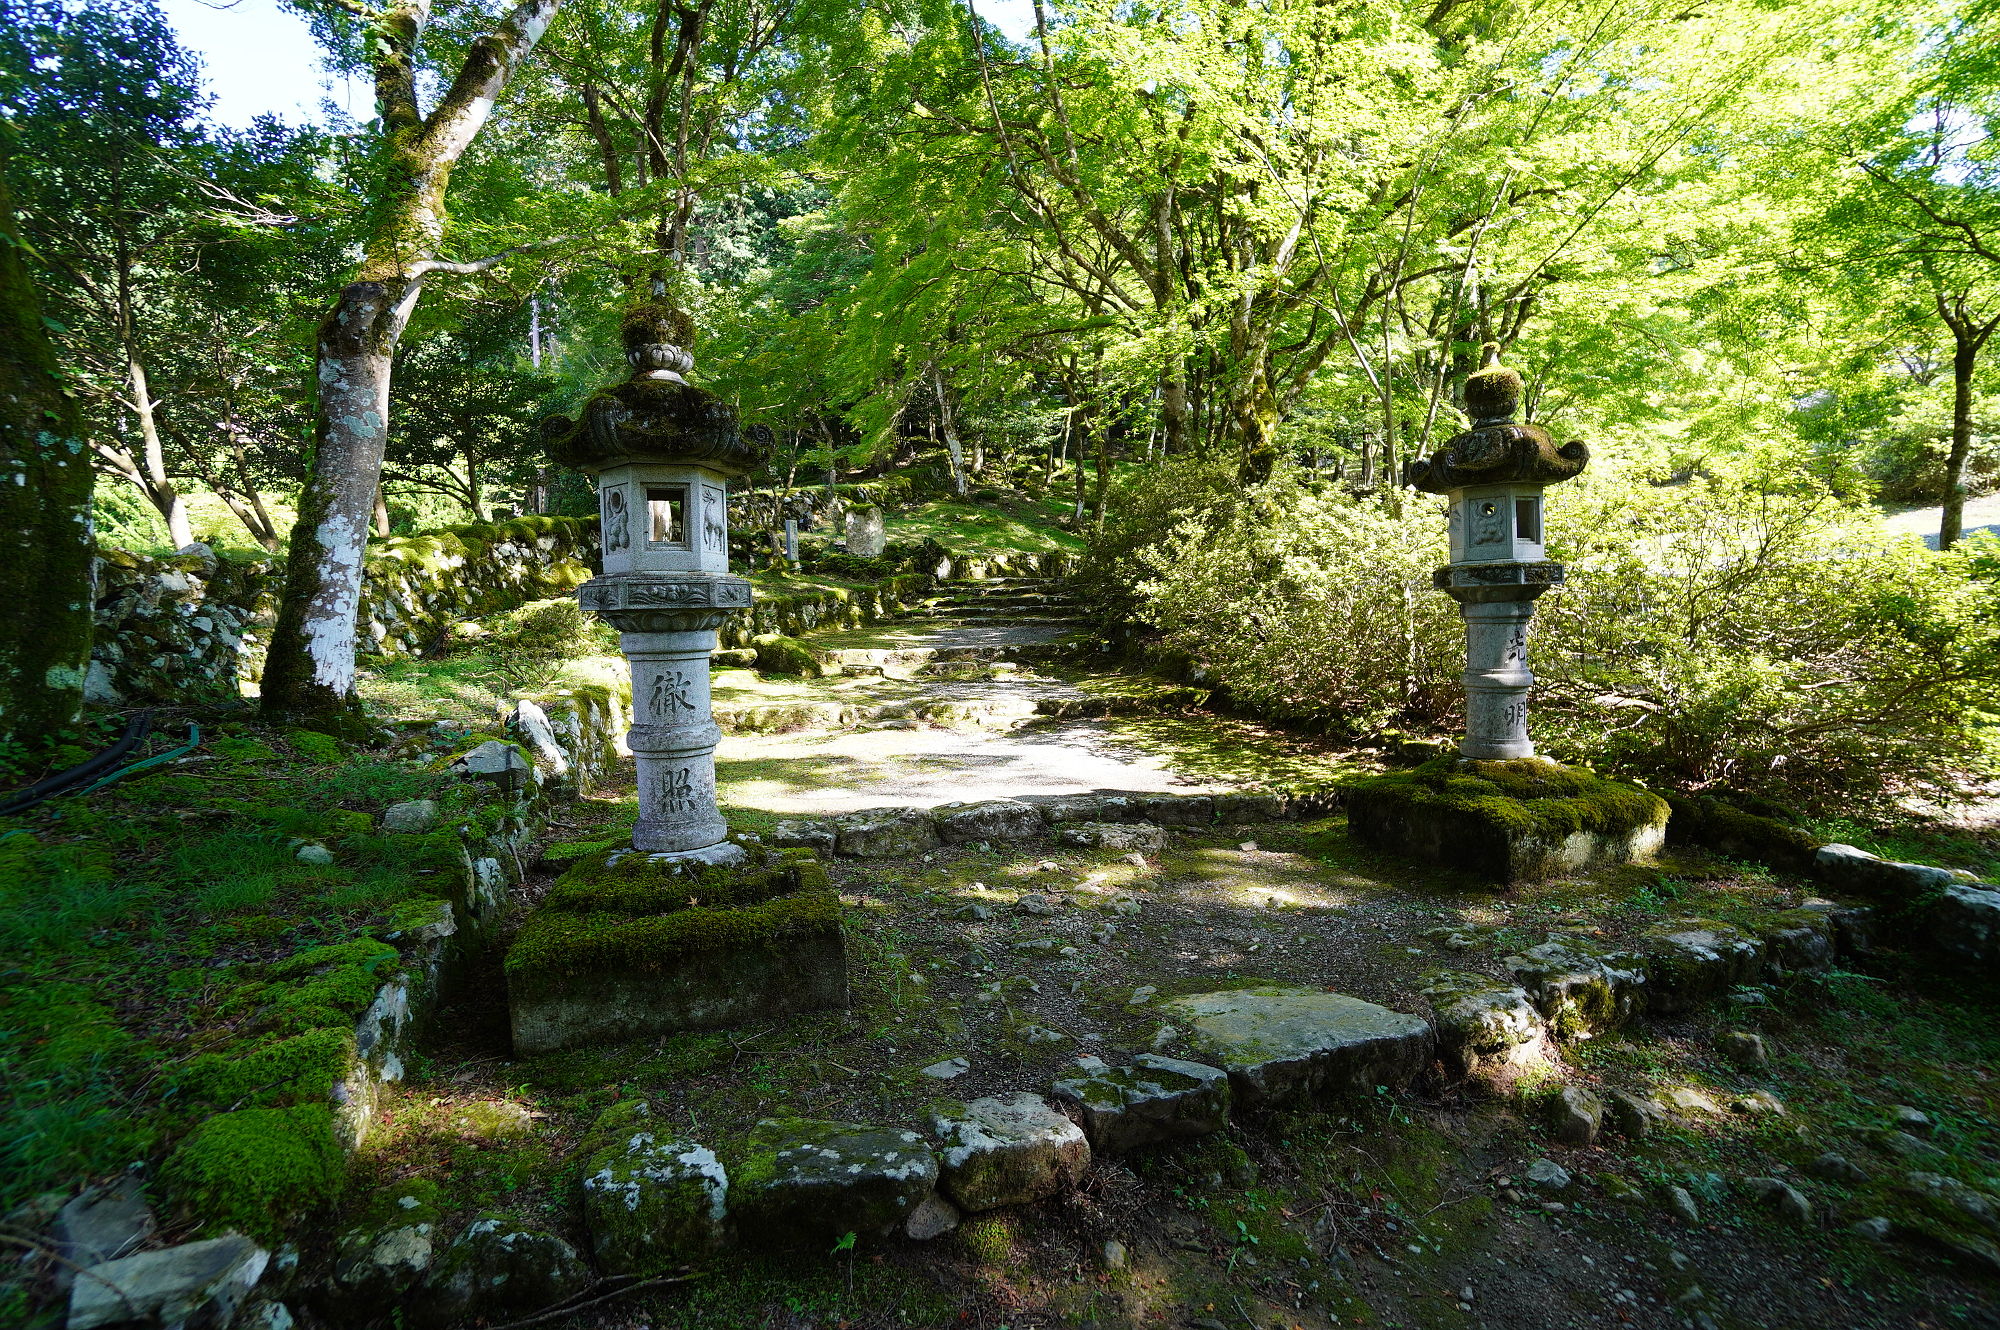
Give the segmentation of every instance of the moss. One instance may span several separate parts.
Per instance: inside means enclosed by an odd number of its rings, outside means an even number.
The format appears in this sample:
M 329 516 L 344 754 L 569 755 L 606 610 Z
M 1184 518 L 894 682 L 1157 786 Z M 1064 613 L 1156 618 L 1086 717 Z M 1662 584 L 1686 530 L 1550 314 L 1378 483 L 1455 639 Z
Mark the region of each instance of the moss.
M 772 634 L 758 637 L 755 642 L 757 653 L 757 668 L 760 672 L 816 678 L 822 676 L 823 668 L 817 656 L 801 641 L 780 635 Z
M 755 904 L 728 908 L 688 907 L 671 914 L 635 918 L 611 913 L 574 914 L 543 910 L 523 928 L 506 956 L 505 968 L 510 988 L 525 993 L 539 993 L 580 973 L 612 971 L 659 971 L 693 953 L 718 953 L 760 947 L 779 939 L 834 930 L 839 928 L 839 900 L 832 892 L 816 891 L 791 894 Z
M 347 758 L 346 748 L 339 740 L 330 735 L 307 729 L 291 729 L 284 734 L 288 745 L 304 760 L 320 765 L 334 766 Z
M 368 1008 L 381 984 L 395 971 L 399 956 L 394 947 L 365 937 L 341 944 L 310 949 L 271 966 L 266 975 L 276 982 L 266 987 L 264 1017 L 278 1030 L 291 1032 L 351 1024 Z
M 827 887 L 826 871 L 815 862 L 785 864 L 766 870 L 690 865 L 671 872 L 638 854 L 626 854 L 613 865 L 607 855 L 595 855 L 578 862 L 552 887 L 543 904 L 545 912 L 647 915 L 670 913 L 698 905 L 715 907 L 764 901 L 808 886 Z
M 353 1031 L 341 1028 L 326 1028 L 278 1039 L 247 1050 L 239 1048 L 197 1056 L 172 1077 L 173 1091 L 191 1101 L 226 1109 L 249 1106 L 269 1107 L 298 1103 L 324 1102 L 355 1056 Z
M 1758 800 L 1766 812 L 1748 811 L 1716 797 L 1669 796 L 1672 813 L 1669 838 L 1678 842 L 1696 844 L 1736 859 L 1749 859 L 1782 871 L 1803 872 L 1810 868 L 1821 842 L 1802 828 L 1771 814 L 1782 810 Z
M 212 1234 L 233 1229 L 267 1242 L 278 1237 L 289 1222 L 336 1201 L 344 1184 L 344 1156 L 336 1137 L 333 1113 L 322 1104 L 286 1108 L 241 1110 L 212 1117 L 189 1135 L 168 1159 L 161 1173 L 169 1193 Z
M 1462 817 L 1513 836 L 1559 841 L 1576 832 L 1619 834 L 1640 826 L 1664 824 L 1670 811 L 1665 800 L 1647 791 L 1601 778 L 1591 772 L 1536 759 L 1469 761 L 1450 757 L 1435 759 L 1409 771 L 1356 780 L 1346 788 L 1345 798 L 1358 820 L 1373 806 L 1390 803 L 1417 810 L 1432 810 Z

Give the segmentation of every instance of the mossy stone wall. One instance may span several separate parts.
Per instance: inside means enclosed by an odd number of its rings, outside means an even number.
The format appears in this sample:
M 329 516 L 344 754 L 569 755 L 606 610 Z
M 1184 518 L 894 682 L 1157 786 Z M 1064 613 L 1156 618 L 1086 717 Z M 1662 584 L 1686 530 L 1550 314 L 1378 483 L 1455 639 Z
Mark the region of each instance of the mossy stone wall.
M 255 686 L 260 678 L 285 571 L 278 556 L 230 557 L 191 554 L 158 557 L 102 548 L 97 561 L 96 635 L 87 684 L 90 700 L 103 704 L 144 701 L 226 701 Z M 464 525 L 370 544 L 364 571 L 358 637 L 361 652 L 389 657 L 428 649 L 452 623 L 567 594 L 591 576 L 598 556 L 595 520 L 526 516 L 501 523 Z

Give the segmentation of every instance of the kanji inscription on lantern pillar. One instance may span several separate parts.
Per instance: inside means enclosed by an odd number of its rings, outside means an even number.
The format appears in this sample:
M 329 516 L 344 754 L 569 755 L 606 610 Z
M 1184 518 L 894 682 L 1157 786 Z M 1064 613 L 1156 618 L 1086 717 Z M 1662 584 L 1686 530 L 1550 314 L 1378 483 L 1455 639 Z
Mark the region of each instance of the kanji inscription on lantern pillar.
M 750 583 L 728 571 L 727 485 L 762 462 L 757 445 L 742 436 L 733 408 L 682 377 L 691 367 L 692 322 L 682 311 L 658 303 L 638 308 L 624 319 L 623 337 L 631 378 L 592 397 L 577 421 L 558 416 L 544 424 L 544 437 L 556 461 L 597 475 L 603 534 L 603 573 L 578 589 L 580 603 L 616 626 L 632 671 L 634 723 L 628 740 L 635 756 L 640 813 L 633 835 L 634 850 L 723 864 L 743 858 L 717 808 L 713 753 L 719 738 L 709 694 L 709 658 L 717 644 L 716 631 L 730 614 L 751 606 Z

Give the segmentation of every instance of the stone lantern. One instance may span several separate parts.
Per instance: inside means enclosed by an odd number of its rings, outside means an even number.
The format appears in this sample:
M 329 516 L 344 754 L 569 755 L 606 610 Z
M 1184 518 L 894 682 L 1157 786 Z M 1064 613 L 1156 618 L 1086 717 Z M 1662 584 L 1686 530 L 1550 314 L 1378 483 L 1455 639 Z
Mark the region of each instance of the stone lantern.
M 717 644 L 716 630 L 732 612 L 751 606 L 750 583 L 728 572 L 727 484 L 761 464 L 760 450 L 740 432 L 734 408 L 682 377 L 691 367 L 692 320 L 678 309 L 653 303 L 629 313 L 621 330 L 631 378 L 592 396 L 577 421 L 558 416 L 543 424 L 544 438 L 555 461 L 596 476 L 602 521 L 603 573 L 578 589 L 579 602 L 617 627 L 631 670 L 634 723 L 628 740 L 636 758 L 639 811 L 632 848 L 651 854 L 718 864 L 742 860 L 717 807 L 713 754 L 719 735 L 710 710 L 709 659 Z
M 1536 755 L 1527 731 L 1528 692 L 1534 681 L 1527 664 L 1527 637 L 1536 599 L 1564 579 L 1563 567 L 1545 558 L 1543 497 L 1546 486 L 1578 475 L 1588 462 L 1588 449 L 1578 441 L 1557 448 L 1544 428 L 1516 421 L 1522 387 L 1519 374 L 1499 364 L 1490 346 L 1488 366 L 1468 378 L 1464 394 L 1473 427 L 1447 441 L 1431 456 L 1406 466 L 1405 484 L 1448 497 L 1450 563 L 1434 573 L 1434 584 L 1459 602 L 1467 633 L 1467 725 L 1461 755 L 1474 760 L 1527 758 Z

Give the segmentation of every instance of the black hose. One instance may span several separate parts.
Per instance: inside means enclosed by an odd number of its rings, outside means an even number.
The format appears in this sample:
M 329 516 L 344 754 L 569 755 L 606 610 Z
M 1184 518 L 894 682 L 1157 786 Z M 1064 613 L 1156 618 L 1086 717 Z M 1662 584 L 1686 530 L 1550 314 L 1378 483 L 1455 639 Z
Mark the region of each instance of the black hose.
M 147 708 L 139 712 L 129 721 L 122 736 L 115 742 L 78 765 L 9 794 L 0 803 L 0 816 L 14 815 L 78 786 L 88 783 L 122 760 L 145 739 L 150 731 L 153 711 Z

